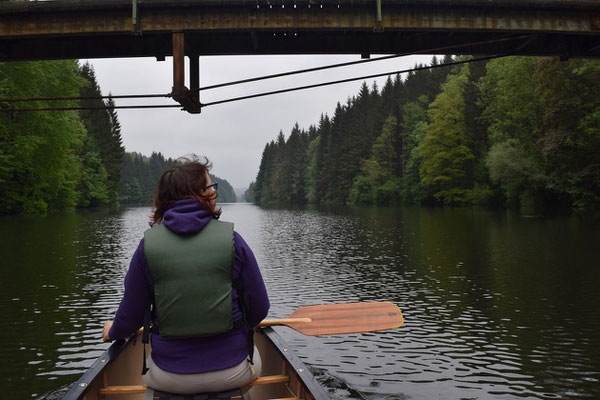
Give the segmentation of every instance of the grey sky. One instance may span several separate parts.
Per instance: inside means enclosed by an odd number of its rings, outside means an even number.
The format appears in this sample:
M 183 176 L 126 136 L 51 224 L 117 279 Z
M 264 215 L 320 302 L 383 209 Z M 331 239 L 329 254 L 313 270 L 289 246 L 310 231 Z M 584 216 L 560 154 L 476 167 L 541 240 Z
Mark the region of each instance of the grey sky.
M 152 151 L 158 151 L 167 157 L 176 157 L 191 153 L 208 156 L 214 164 L 212 173 L 229 181 L 233 187 L 246 187 L 255 179 L 265 144 L 276 137 L 281 129 L 287 138 L 295 121 L 303 128 L 317 123 L 322 112 L 331 115 L 338 101 L 345 103 L 347 98 L 357 93 L 362 81 L 218 105 L 204 108 L 201 114 L 193 115 L 176 109 L 118 110 L 125 150 L 150 155 Z M 203 86 L 280 72 L 356 60 L 360 56 L 240 56 L 200 57 L 200 81 Z M 98 81 L 104 94 L 169 93 L 172 86 L 172 58 L 160 63 L 153 58 L 138 59 L 112 59 L 90 60 L 95 69 Z M 410 68 L 416 63 L 429 63 L 431 55 L 406 57 L 323 71 L 202 92 L 201 101 L 206 102 L 271 90 Z M 116 105 L 139 104 L 174 104 L 172 99 L 155 99 L 119 100 Z M 386 77 L 376 80 L 381 89 Z

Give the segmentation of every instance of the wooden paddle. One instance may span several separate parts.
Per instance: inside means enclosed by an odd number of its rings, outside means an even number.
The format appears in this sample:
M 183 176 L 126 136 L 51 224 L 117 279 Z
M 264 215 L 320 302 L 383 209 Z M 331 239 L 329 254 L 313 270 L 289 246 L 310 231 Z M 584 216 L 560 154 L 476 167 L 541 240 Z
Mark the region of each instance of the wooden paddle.
M 394 329 L 402 326 L 404 321 L 401 311 L 393 302 L 360 302 L 358 303 L 348 303 L 317 305 L 300 307 L 286 318 L 282 319 L 264 319 L 258 327 L 277 326 L 287 326 L 305 335 L 313 336 L 321 335 L 355 333 Z M 139 332 L 144 331 L 140 328 Z
M 285 325 L 303 334 L 312 336 L 319 335 L 340 334 L 377 331 L 382 330 L 394 329 L 402 326 L 404 320 L 400 310 L 393 302 L 361 302 L 357 303 L 327 304 L 301 307 L 284 319 L 265 319 L 258 326 L 263 327 L 277 325 Z

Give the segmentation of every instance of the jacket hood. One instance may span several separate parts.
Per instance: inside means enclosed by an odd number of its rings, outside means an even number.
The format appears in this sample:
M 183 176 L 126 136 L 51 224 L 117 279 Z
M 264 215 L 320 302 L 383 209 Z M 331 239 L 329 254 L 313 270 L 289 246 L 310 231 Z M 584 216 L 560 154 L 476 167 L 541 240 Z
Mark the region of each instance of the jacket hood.
M 194 199 L 185 199 L 175 202 L 171 208 L 166 211 L 163 217 L 163 224 L 173 232 L 181 234 L 192 234 L 200 231 L 213 219 L 213 215 L 205 209 Z

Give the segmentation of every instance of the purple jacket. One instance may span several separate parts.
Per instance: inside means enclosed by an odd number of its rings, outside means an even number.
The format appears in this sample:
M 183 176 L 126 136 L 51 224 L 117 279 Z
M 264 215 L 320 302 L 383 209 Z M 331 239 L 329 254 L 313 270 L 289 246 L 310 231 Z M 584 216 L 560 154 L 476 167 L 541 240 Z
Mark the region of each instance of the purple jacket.
M 152 350 L 151 355 L 154 362 L 161 369 L 176 373 L 199 373 L 220 370 L 236 365 L 248 356 L 247 331 L 243 328 L 235 328 L 227 333 L 206 337 L 180 338 L 165 338 L 156 333 L 152 334 Z M 143 324 L 144 311 L 153 298 L 153 290 L 151 278 L 144 253 L 143 238 L 132 258 L 125 280 L 125 292 L 114 319 L 114 323 L 109 333 L 110 338 L 114 340 L 128 337 L 135 333 Z M 269 300 L 263 280 L 255 258 L 250 248 L 238 233 L 234 231 L 234 245 L 235 251 L 233 271 L 233 279 L 240 279 L 247 291 L 248 322 L 254 326 L 267 316 L 269 305 Z M 177 201 L 164 215 L 163 224 L 173 232 L 187 234 L 199 232 L 213 218 L 209 212 L 201 208 L 198 202 L 192 199 Z M 241 319 L 242 315 L 238 303 L 238 292 L 233 289 L 233 320 Z

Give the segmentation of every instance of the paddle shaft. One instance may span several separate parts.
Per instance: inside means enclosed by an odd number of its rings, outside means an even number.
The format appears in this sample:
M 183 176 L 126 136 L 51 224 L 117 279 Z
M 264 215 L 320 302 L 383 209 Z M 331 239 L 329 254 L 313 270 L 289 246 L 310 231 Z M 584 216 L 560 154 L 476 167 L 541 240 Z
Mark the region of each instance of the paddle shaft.
M 311 318 L 283 318 L 281 319 L 265 319 L 260 322 L 258 327 L 281 326 L 287 326 L 288 324 L 299 323 L 309 323 L 312 321 Z M 140 333 L 143 332 L 143 328 L 140 328 L 138 332 Z
M 266 319 L 260 322 L 258 326 L 261 327 L 273 326 L 282 325 L 286 325 L 294 323 L 308 323 L 312 322 L 312 318 L 285 318 L 281 319 Z

